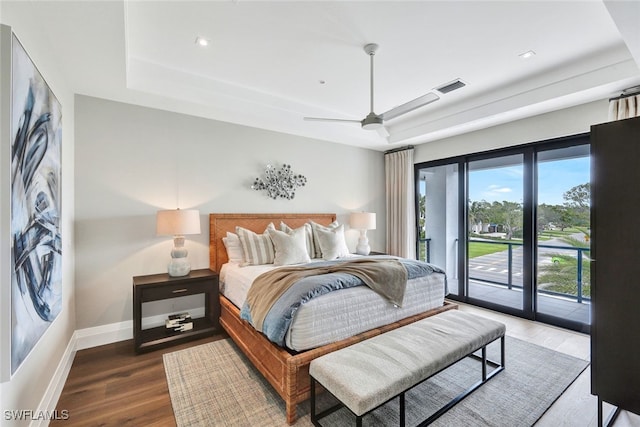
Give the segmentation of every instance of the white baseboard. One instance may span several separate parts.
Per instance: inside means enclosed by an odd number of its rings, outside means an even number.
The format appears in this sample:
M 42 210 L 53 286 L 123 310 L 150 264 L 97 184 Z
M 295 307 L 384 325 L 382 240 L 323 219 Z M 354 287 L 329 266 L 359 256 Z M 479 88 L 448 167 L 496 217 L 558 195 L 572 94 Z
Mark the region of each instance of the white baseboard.
M 77 342 L 76 332 L 74 332 L 59 363 L 39 405 L 36 413 L 49 415 L 49 417 L 43 416 L 31 421 L 30 427 L 49 426 L 49 418 L 54 417 L 59 419 L 65 415 L 62 413 L 55 413 L 56 406 L 69 374 L 76 352 L 76 340 Z
M 113 343 L 133 338 L 133 321 L 125 321 L 78 330 L 75 333 L 78 337 L 76 350 L 80 350 L 99 346 Z M 166 315 L 149 316 L 142 319 L 142 327 L 146 328 L 158 326 L 163 326 L 165 323 Z M 204 306 L 192 309 L 186 310 L 195 318 L 204 316 Z
M 130 339 L 133 337 L 133 321 L 124 321 L 105 325 L 77 330 L 76 330 L 75 334 L 77 338 L 76 349 L 81 350 Z

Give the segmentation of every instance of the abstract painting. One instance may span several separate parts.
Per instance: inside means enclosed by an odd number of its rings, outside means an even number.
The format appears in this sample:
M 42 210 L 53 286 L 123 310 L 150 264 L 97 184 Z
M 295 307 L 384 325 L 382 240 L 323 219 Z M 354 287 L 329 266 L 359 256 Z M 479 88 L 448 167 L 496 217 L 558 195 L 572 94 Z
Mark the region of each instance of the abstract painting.
M 62 250 L 60 226 L 61 212 L 61 167 L 62 113 L 60 104 L 16 37 L 12 35 L 11 96 L 11 193 L 10 197 L 11 213 L 11 263 L 12 267 L 11 298 L 12 317 L 11 330 L 11 375 L 16 371 L 60 312 L 62 305 Z

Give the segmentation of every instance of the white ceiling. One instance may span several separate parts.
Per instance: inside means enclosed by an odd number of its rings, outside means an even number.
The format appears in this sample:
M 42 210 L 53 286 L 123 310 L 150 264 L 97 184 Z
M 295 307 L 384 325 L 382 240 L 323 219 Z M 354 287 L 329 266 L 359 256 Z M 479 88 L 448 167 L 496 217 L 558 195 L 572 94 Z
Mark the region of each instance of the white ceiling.
M 621 89 L 640 84 L 640 2 L 563 1 L 411 1 L 360 1 L 284 2 L 240 1 L 83 1 L 23 2 L 15 7 L 29 7 L 38 16 L 74 92 L 324 140 L 381 150 L 408 144 L 417 144 L 620 94 Z M 381 46 L 375 57 L 375 112 L 381 113 L 455 79 L 462 79 L 468 86 L 448 94 L 440 94 L 441 100 L 386 123 L 388 139 L 355 124 L 303 122 L 304 115 L 362 120 L 369 111 L 369 59 L 362 47 L 371 41 Z M 197 35 L 211 40 L 207 48 L 195 45 Z M 526 61 L 517 55 L 531 49 L 537 54 Z

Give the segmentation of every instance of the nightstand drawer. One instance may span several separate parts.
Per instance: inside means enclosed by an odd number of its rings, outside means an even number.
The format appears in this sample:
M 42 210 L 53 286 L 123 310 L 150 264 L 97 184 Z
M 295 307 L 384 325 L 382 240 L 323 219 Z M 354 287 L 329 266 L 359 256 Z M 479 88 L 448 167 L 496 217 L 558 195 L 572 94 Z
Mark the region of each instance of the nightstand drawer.
M 152 301 L 196 294 L 210 292 L 212 288 L 211 284 L 212 280 L 204 280 L 196 282 L 194 281 L 187 283 L 180 283 L 168 285 L 156 286 L 158 287 L 151 286 L 142 290 L 142 302 Z

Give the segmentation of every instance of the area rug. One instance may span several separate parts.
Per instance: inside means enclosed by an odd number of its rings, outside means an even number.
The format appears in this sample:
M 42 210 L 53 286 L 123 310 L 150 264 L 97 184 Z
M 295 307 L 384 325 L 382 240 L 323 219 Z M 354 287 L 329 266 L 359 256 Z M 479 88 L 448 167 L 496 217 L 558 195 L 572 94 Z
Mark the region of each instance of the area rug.
M 164 365 L 177 426 L 286 426 L 284 402 L 229 338 L 163 355 Z M 588 365 L 587 361 L 573 357 L 507 336 L 506 343 L 506 369 L 435 421 L 434 426 L 474 426 L 508 427 L 533 425 Z M 450 399 L 480 379 L 480 362 L 467 358 L 407 392 L 407 426 L 417 425 Z M 364 417 L 363 425 L 370 426 L 398 425 L 398 398 Z M 344 408 L 321 421 L 324 426 L 350 426 L 356 424 L 353 415 Z M 299 406 L 297 426 L 311 426 L 308 402 Z M 499 360 L 499 343 L 488 346 L 489 359 Z

